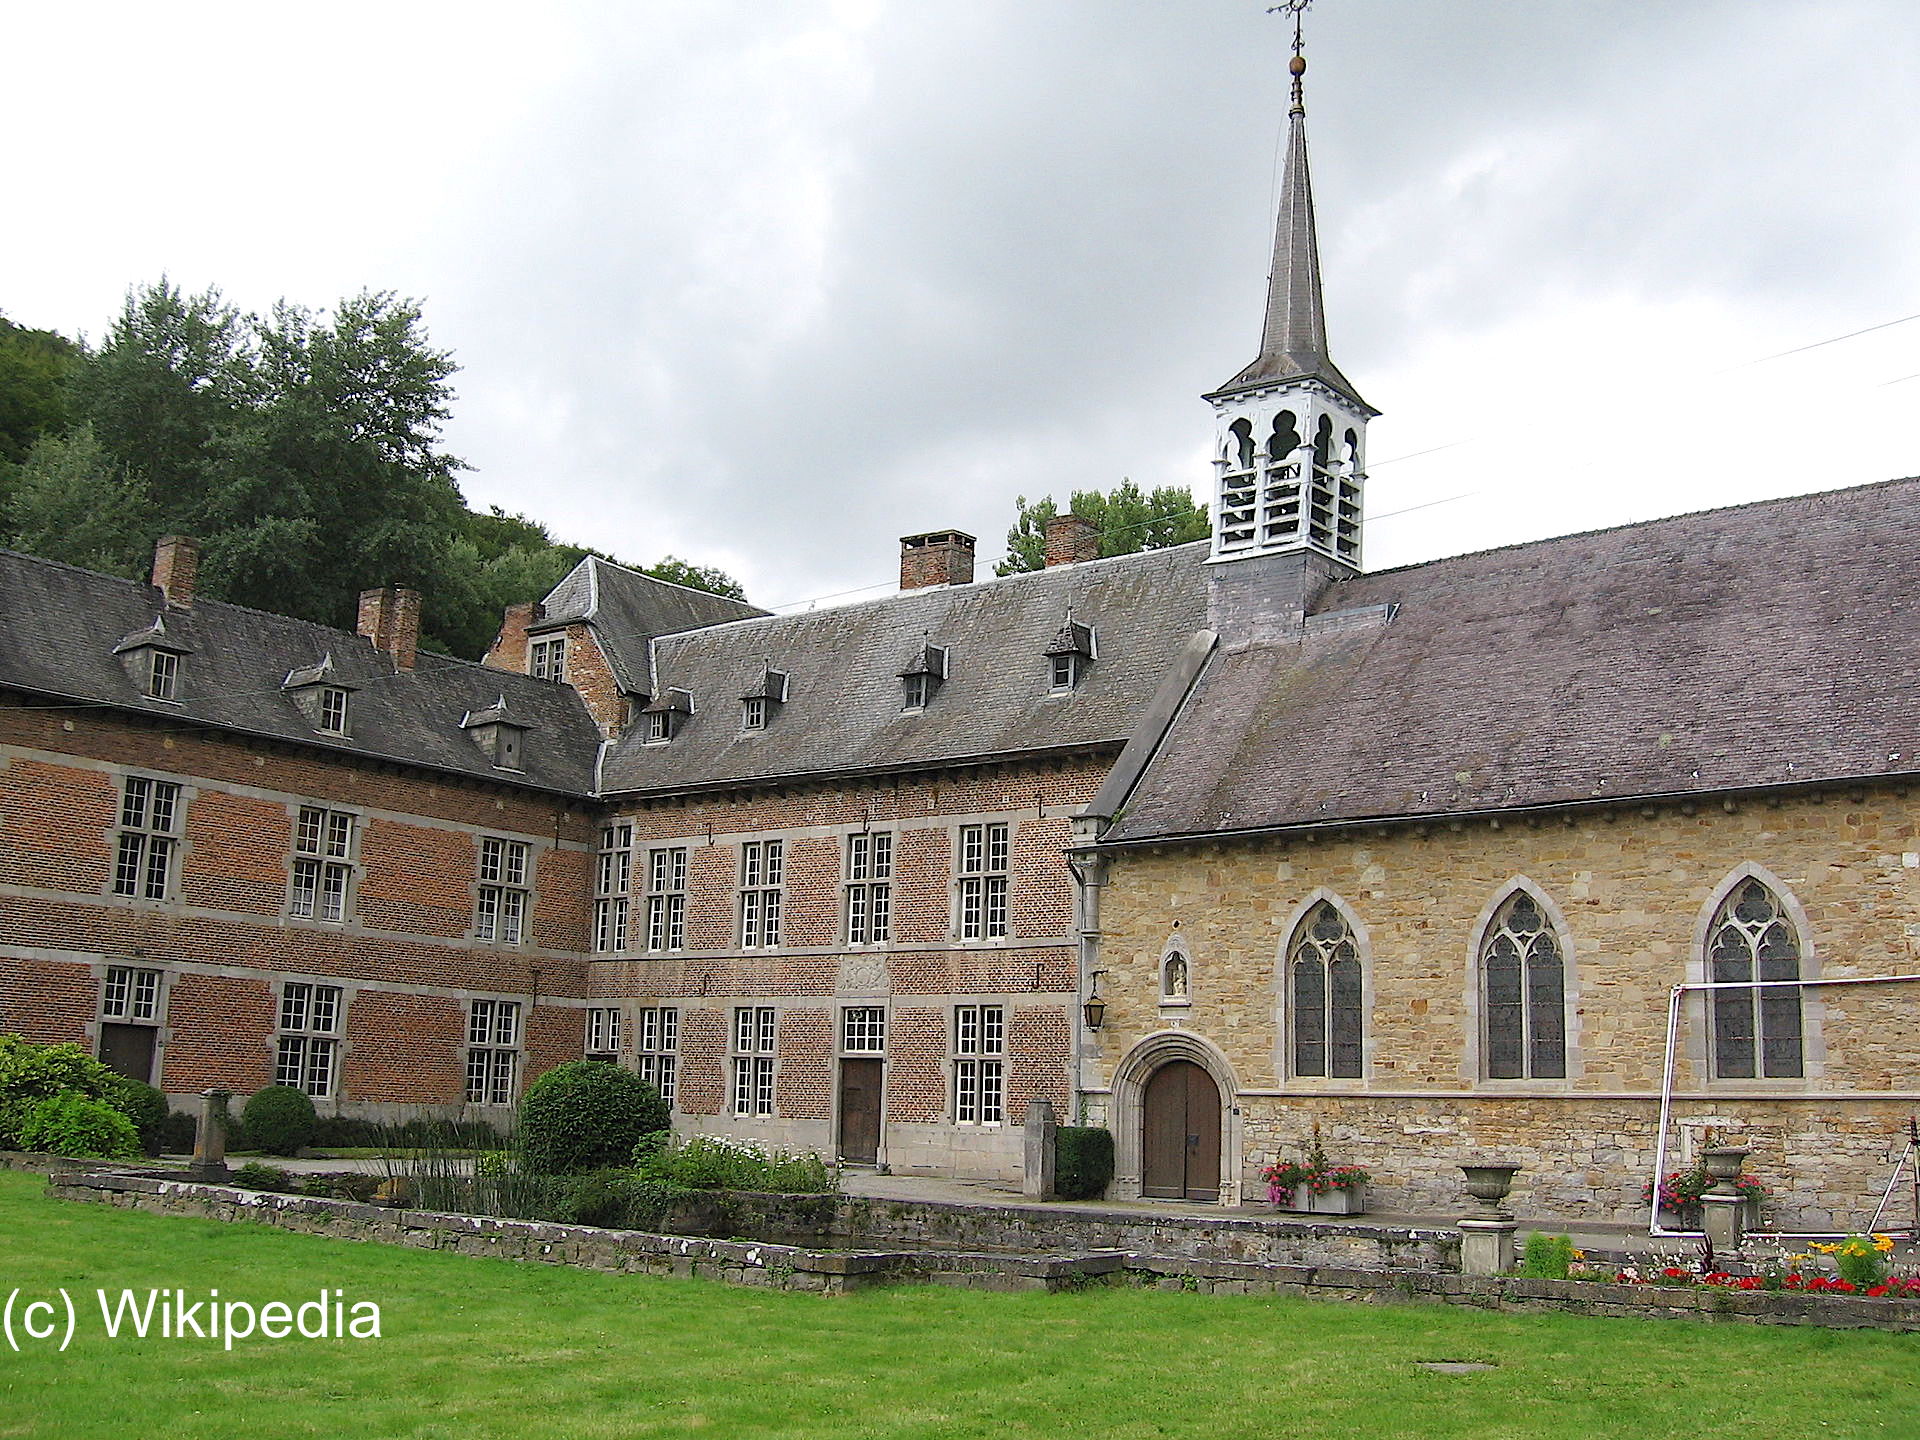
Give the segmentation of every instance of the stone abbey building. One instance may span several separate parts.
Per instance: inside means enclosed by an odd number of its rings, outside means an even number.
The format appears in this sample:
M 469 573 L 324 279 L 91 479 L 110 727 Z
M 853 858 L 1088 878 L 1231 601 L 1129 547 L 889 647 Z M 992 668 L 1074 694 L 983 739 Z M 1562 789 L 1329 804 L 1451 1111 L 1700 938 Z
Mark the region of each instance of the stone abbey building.
M 421 652 L 412 592 L 368 591 L 353 634 L 196 597 L 193 543 L 161 539 L 149 585 L 0 554 L 0 1030 L 83 1045 L 174 1095 L 292 1083 L 340 1114 L 506 1113 L 530 1076 L 582 1054 L 633 1067 L 671 1099 L 677 1127 L 815 1148 L 850 1162 L 973 1176 L 1018 1173 L 1020 1123 L 1034 1098 L 1115 1131 L 1121 1196 L 1252 1199 L 1262 1166 L 1320 1136 L 1332 1158 L 1369 1167 L 1379 1209 L 1455 1204 L 1458 1160 L 1493 1153 L 1524 1163 L 1520 1203 L 1570 1217 L 1630 1215 L 1662 1145 L 1676 1169 L 1706 1140 L 1742 1140 L 1789 1225 L 1861 1224 L 1905 1146 L 1899 1124 L 1920 1099 L 1910 1026 L 1920 952 L 1920 837 L 1911 789 L 1920 753 L 1920 479 L 1749 505 L 1378 572 L 1363 568 L 1366 402 L 1328 357 L 1298 75 L 1260 354 L 1217 392 L 1211 542 L 1103 560 L 1087 525 L 1056 521 L 1044 571 L 976 583 L 972 537 L 949 530 L 904 539 L 897 596 L 785 617 L 587 559 L 541 604 L 512 608 L 484 664 Z

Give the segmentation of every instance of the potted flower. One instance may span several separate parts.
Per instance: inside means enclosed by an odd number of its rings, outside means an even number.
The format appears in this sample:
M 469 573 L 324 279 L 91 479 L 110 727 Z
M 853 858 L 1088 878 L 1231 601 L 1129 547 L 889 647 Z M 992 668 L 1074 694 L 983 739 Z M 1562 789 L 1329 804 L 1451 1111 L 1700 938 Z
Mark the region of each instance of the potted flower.
M 1703 1223 L 1700 1196 L 1716 1182 L 1703 1165 L 1697 1163 L 1690 1170 L 1669 1172 L 1659 1186 L 1660 1219 L 1668 1228 L 1699 1229 Z M 1763 1183 L 1754 1175 L 1743 1173 L 1728 1181 L 1745 1201 L 1741 1221 L 1744 1229 L 1757 1229 L 1760 1225 L 1760 1206 L 1769 1194 Z M 1642 1200 L 1646 1203 L 1654 1198 L 1651 1185 L 1643 1187 Z
M 1329 1164 L 1321 1146 L 1317 1126 L 1304 1160 L 1276 1161 L 1263 1171 L 1271 1203 L 1278 1209 L 1329 1214 L 1357 1214 L 1365 1211 L 1365 1189 L 1371 1174 L 1361 1166 Z

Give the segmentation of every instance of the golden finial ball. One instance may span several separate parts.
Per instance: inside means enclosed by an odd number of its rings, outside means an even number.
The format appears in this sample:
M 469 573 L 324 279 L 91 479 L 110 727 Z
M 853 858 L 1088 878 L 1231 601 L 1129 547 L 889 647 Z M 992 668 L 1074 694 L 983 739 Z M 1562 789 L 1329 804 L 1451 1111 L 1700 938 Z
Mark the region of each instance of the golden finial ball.
M 1289 61 L 1289 72 L 1297 78 L 1305 73 L 1307 66 L 1304 56 L 1296 55 Z

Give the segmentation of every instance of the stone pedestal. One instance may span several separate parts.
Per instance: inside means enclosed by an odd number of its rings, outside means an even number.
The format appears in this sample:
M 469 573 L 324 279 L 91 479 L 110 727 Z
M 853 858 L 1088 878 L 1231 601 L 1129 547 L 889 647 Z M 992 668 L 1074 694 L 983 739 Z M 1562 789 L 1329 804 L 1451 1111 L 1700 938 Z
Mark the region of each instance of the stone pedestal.
M 1511 1218 L 1496 1220 L 1491 1219 L 1463 1218 L 1457 1223 L 1462 1233 L 1461 1254 L 1462 1273 L 1470 1275 L 1498 1275 L 1510 1270 L 1516 1262 L 1515 1234 L 1517 1230 L 1517 1221 Z
M 1036 1099 L 1028 1103 L 1024 1127 L 1024 1161 L 1022 1194 L 1024 1198 L 1042 1200 L 1053 1199 L 1056 1178 L 1057 1124 L 1051 1103 L 1045 1100 Z
M 194 1179 L 214 1183 L 225 1181 L 230 1173 L 225 1161 L 227 1137 L 227 1116 L 231 1096 L 229 1091 L 214 1089 L 203 1092 L 203 1108 L 197 1124 L 193 1156 L 188 1169 Z
M 1739 1249 L 1744 1240 L 1746 1201 L 1732 1183 L 1740 1174 L 1749 1151 L 1742 1147 L 1725 1146 L 1707 1149 L 1701 1153 L 1702 1164 L 1715 1183 L 1700 1196 L 1704 1234 L 1713 1251 L 1717 1253 L 1730 1253 Z

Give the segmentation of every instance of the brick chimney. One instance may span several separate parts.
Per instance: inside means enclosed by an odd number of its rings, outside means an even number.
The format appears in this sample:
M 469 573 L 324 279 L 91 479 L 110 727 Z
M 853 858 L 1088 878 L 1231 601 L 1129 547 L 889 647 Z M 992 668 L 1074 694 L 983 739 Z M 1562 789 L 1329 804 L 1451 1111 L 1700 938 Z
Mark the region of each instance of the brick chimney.
M 421 601 L 420 593 L 410 588 L 389 586 L 363 591 L 359 597 L 357 631 L 392 658 L 399 670 L 413 669 L 419 641 Z
M 160 537 L 155 548 L 150 582 L 161 591 L 168 607 L 182 609 L 191 608 L 196 584 L 199 558 L 199 541 L 181 534 Z
M 976 540 L 973 536 L 955 529 L 903 537 L 901 541 L 900 564 L 900 587 L 903 591 L 931 586 L 969 584 L 973 579 Z
M 504 607 L 500 629 L 482 661 L 489 667 L 522 674 L 527 672 L 528 633 L 531 625 L 542 617 L 544 607 L 539 601 L 512 604 Z
M 1086 562 L 1100 558 L 1101 538 L 1098 530 L 1090 521 L 1070 513 L 1057 515 L 1047 523 L 1045 534 L 1045 564 L 1047 568 Z

